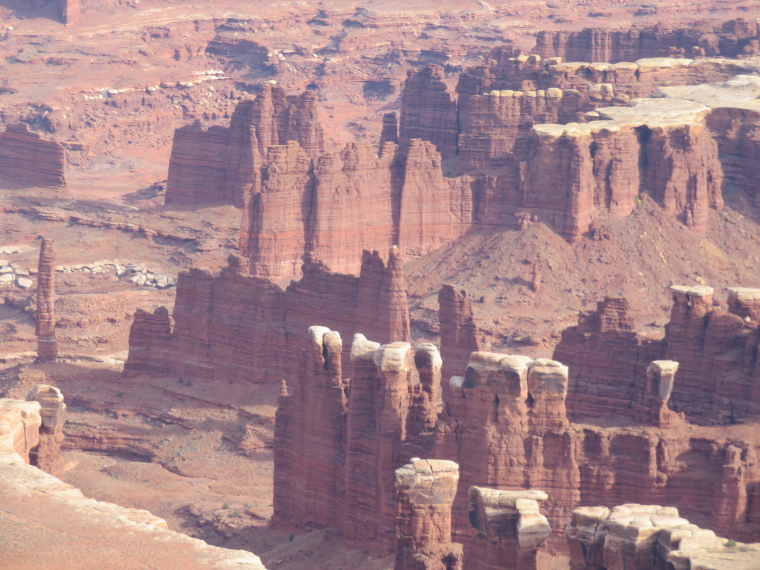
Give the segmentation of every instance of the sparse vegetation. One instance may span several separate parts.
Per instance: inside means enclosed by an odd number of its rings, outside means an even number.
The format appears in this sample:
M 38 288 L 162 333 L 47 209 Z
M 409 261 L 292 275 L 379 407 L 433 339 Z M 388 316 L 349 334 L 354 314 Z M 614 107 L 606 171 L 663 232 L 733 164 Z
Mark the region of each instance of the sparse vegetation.
M 729 539 L 725 544 L 724 542 L 724 546 L 728 548 L 732 548 L 736 547 L 737 543 L 733 539 Z

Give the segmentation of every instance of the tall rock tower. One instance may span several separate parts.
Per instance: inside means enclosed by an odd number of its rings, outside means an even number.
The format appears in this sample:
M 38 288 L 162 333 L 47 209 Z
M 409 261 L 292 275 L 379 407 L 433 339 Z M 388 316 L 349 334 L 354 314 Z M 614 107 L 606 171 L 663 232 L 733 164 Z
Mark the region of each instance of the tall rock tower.
M 58 352 L 55 328 L 56 321 L 54 308 L 55 302 L 55 260 L 53 248 L 53 240 L 48 238 L 42 238 L 38 268 L 38 280 L 36 318 L 36 332 L 38 339 L 38 362 L 51 362 L 56 360 Z

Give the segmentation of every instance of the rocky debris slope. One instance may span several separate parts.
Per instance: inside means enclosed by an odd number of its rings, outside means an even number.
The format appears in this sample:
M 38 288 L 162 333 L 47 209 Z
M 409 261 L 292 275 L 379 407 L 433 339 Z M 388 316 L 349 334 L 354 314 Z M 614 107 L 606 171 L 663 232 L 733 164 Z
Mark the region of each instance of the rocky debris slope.
M 35 400 L 27 401 L 0 399 L 0 497 L 3 507 L 0 517 L 4 531 L 0 537 L 0 565 L 7 567 L 18 566 L 19 561 L 39 567 L 81 567 L 83 548 L 87 554 L 87 564 L 106 569 L 151 565 L 188 568 L 231 568 L 243 565 L 247 568 L 265 570 L 257 556 L 242 550 L 226 550 L 169 530 L 165 521 L 144 510 L 123 508 L 116 505 L 87 498 L 77 489 L 28 464 L 30 454 L 39 460 L 51 444 L 46 438 L 55 435 L 63 420 L 60 393 L 53 387 L 40 387 L 32 396 Z M 52 406 L 50 400 L 59 402 Z
M 352 335 L 358 330 L 370 330 L 384 342 L 409 339 L 408 303 L 405 290 L 405 281 L 398 252 L 393 249 L 386 263 L 377 252 L 363 252 L 359 277 L 328 272 L 325 265 L 306 259 L 303 264 L 304 277 L 283 289 L 273 283 L 249 275 L 247 258 L 231 255 L 228 266 L 215 277 L 208 269 L 194 268 L 179 275 L 173 317 L 174 323 L 170 339 L 139 332 L 145 321 L 153 318 L 141 313 L 136 316 L 126 371 L 160 371 L 194 379 L 213 377 L 225 381 L 258 382 L 277 382 L 284 377 L 288 379 L 298 372 L 294 362 L 298 362 L 304 346 L 303 333 L 317 316 L 331 327 Z M 161 330 L 168 321 L 168 312 L 158 316 Z M 155 339 L 159 343 L 155 350 L 149 344 Z M 347 351 L 343 356 L 344 362 L 349 362 Z
M 680 516 L 677 508 L 635 504 L 624 504 L 612 508 L 598 507 L 580 507 L 573 512 L 572 521 L 566 531 L 571 557 L 570 564 L 571 570 L 649 570 L 655 568 L 672 568 L 676 570 L 685 570 L 697 568 L 708 570 L 750 570 L 756 567 L 760 544 L 745 544 L 719 537 L 713 531 L 701 529 Z
M 64 172 L 66 159 L 64 147 L 58 142 L 46 140 L 38 133 L 30 130 L 26 123 L 10 124 L 0 136 L 0 175 L 13 183 L 35 186 L 58 188 L 67 185 Z

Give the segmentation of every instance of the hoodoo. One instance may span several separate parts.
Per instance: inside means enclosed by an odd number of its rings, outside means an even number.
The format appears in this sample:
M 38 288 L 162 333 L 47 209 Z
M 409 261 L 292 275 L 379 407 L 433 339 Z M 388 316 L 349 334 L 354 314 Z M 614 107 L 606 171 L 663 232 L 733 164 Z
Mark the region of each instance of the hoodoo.
M 38 343 L 38 362 L 52 362 L 56 360 L 58 353 L 56 334 L 55 299 L 55 256 L 53 248 L 53 239 L 43 238 L 41 242 L 38 269 L 38 283 L 36 299 L 37 306 L 36 311 L 36 331 Z

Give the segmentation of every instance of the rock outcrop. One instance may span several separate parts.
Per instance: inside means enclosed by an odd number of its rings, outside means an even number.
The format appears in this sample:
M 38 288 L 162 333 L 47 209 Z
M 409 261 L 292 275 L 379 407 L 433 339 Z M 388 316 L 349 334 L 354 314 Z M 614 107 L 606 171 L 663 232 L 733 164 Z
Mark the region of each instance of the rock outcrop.
M 242 208 L 248 198 L 258 187 L 261 167 L 270 147 L 296 141 L 306 154 L 315 155 L 324 150 L 323 132 L 319 120 L 315 93 L 307 91 L 296 97 L 289 97 L 282 88 L 267 84 L 255 99 L 240 102 L 232 115 L 229 127 L 212 126 L 205 130 L 199 121 L 175 131 L 170 161 L 166 195 L 166 204 L 195 204 L 225 201 Z
M 397 498 L 396 525 L 396 544 L 394 570 L 463 570 L 462 552 L 462 545 L 451 543 L 451 504 L 457 489 L 458 467 L 454 462 L 442 460 L 424 460 L 413 457 L 412 462 L 396 470 L 396 479 L 395 483 Z
M 236 382 L 279 382 L 283 377 L 291 380 L 306 344 L 304 334 L 312 322 L 320 319 L 332 329 L 352 338 L 358 330 L 367 330 L 384 343 L 409 340 L 409 319 L 404 276 L 397 250 L 392 249 L 387 264 L 377 252 L 363 252 L 359 277 L 331 273 L 324 265 L 307 259 L 303 264 L 303 278 L 284 289 L 268 281 L 249 276 L 247 258 L 231 255 L 228 267 L 215 277 L 206 269 L 194 268 L 179 274 L 173 315 L 174 325 L 170 332 L 170 319 L 166 309 L 160 308 L 153 314 L 137 312 L 130 333 L 130 352 L 125 369 L 126 374 L 146 373 L 178 375 L 187 379 L 215 378 Z M 348 351 L 343 354 L 344 366 L 350 366 Z
M 28 126 L 22 123 L 8 125 L 0 137 L 0 176 L 5 178 L 15 183 L 27 186 L 36 186 L 56 188 L 65 187 L 65 150 L 60 143 L 46 140 L 37 132 L 30 131 Z
M 442 375 L 445 390 L 449 380 L 452 376 L 459 374 L 466 367 L 472 353 L 479 351 L 481 347 L 478 328 L 474 321 L 471 299 L 465 290 L 457 291 L 453 286 L 444 284 L 438 294 L 439 310 L 440 344 L 443 361 Z
M 356 273 L 359 269 L 356 252 L 361 249 L 384 250 L 397 244 L 405 256 L 420 256 L 464 234 L 471 226 L 473 202 L 472 179 L 443 177 L 441 158 L 431 143 L 412 140 L 404 151 L 387 142 L 378 157 L 368 143 L 349 144 L 339 153 L 329 153 L 313 159 L 296 143 L 271 147 L 261 171 L 261 183 L 245 209 L 240 241 L 242 251 L 251 259 L 251 275 L 276 280 L 300 276 L 300 260 L 306 253 L 319 260 L 336 272 Z
M 535 570 L 537 552 L 542 543 L 551 533 L 551 529 L 546 518 L 539 512 L 539 502 L 544 501 L 549 497 L 541 491 L 502 491 L 480 487 L 471 487 L 469 491 L 470 505 L 470 521 L 476 532 L 473 547 L 467 551 L 466 563 L 468 570 L 494 570 L 502 568 L 508 568 L 516 570 Z
M 72 26 L 78 23 L 81 13 L 81 9 L 80 0 L 59 0 L 61 11 L 61 21 L 67 26 Z
M 399 143 L 402 148 L 406 148 L 414 138 L 431 142 L 444 161 L 454 158 L 457 153 L 458 124 L 457 105 L 454 95 L 443 80 L 444 76 L 443 68 L 436 64 L 429 64 L 416 72 L 410 71 L 404 85 L 401 100 L 401 112 L 399 134 Z
M 671 568 L 675 570 L 685 570 L 699 568 L 718 570 L 751 569 L 757 567 L 757 557 L 760 552 L 760 544 L 742 544 L 719 537 L 712 531 L 702 529 L 679 516 L 678 508 L 651 505 L 625 504 L 610 509 L 603 507 L 580 507 L 573 512 L 572 521 L 566 532 L 571 557 L 570 566 L 572 570 L 648 570 L 656 568 Z
M 759 36 L 757 22 L 750 20 L 739 19 L 724 22 L 718 27 L 704 23 L 692 26 L 676 28 L 663 23 L 650 27 L 635 27 L 625 30 L 614 30 L 598 28 L 586 28 L 580 31 L 544 31 L 539 33 L 533 52 L 544 57 L 560 57 L 570 61 L 592 61 L 607 62 L 634 61 L 640 58 L 665 57 L 671 56 L 682 57 L 716 56 L 733 57 L 757 54 Z
M 673 297 L 671 316 L 664 339 L 656 341 L 633 332 L 627 300 L 623 299 L 606 299 L 598 304 L 597 311 L 579 315 L 579 324 L 564 331 L 553 357 L 567 362 L 570 367 L 568 413 L 574 420 L 603 416 L 627 416 L 638 421 L 664 422 L 663 426 L 676 419 L 663 403 L 651 400 L 650 381 L 647 371 L 653 361 L 675 361 L 678 365 L 677 381 L 672 384 L 669 407 L 674 412 L 683 413 L 688 420 L 697 423 L 735 423 L 741 419 L 757 415 L 760 407 L 760 395 L 755 388 L 758 371 L 756 348 L 760 332 L 755 300 L 760 294 L 754 289 L 735 288 L 730 291 L 728 311 L 714 305 L 712 288 L 701 285 L 690 287 L 673 285 L 670 289 Z M 662 372 L 653 371 L 656 385 L 662 386 Z
M 36 333 L 38 341 L 37 362 L 52 362 L 57 359 L 58 353 L 56 333 L 55 300 L 55 256 L 53 248 L 53 239 L 43 238 L 41 242 L 37 276 L 38 282 L 36 297 Z
M 64 439 L 63 428 L 67 418 L 67 410 L 63 396 L 57 387 L 46 385 L 37 385 L 26 396 L 27 401 L 34 401 L 40 404 L 41 425 L 39 431 L 39 439 L 37 445 L 31 448 L 29 455 L 31 464 L 54 476 L 61 476 L 66 462 L 61 450 L 61 445 Z
M 43 457 L 44 453 L 56 447 L 49 437 L 59 433 L 65 417 L 65 406 L 58 390 L 49 386 L 39 386 L 29 394 L 30 401 L 0 399 L 0 497 L 3 532 L 0 538 L 0 567 L 11 568 L 33 561 L 33 565 L 46 568 L 81 567 L 86 553 L 86 566 L 111 569 L 115 563 L 114 553 L 118 552 L 118 567 L 136 568 L 154 565 L 187 569 L 244 567 L 253 570 L 265 570 L 258 557 L 246 551 L 223 549 L 169 530 L 166 522 L 144 510 L 125 508 L 87 498 L 77 489 L 29 464 L 30 456 L 40 462 L 40 467 L 49 466 L 53 456 Z
M 396 511 L 395 470 L 420 452 L 431 453 L 435 417 L 440 407 L 440 358 L 433 345 L 421 345 L 414 354 L 408 342 L 397 342 L 381 345 L 357 334 L 351 348 L 352 373 L 350 382 L 340 376 L 340 335 L 323 327 L 311 327 L 311 347 L 305 351 L 305 367 L 291 394 L 282 393 L 276 419 L 274 451 L 275 467 L 275 511 L 273 519 L 277 524 L 311 528 L 332 526 L 340 529 L 347 545 L 388 553 L 395 548 Z M 412 382 L 414 372 L 420 381 Z
M 170 370 L 171 333 L 172 329 L 171 321 L 168 310 L 164 307 L 158 307 L 154 312 L 150 313 L 139 308 L 135 312 L 132 325 L 130 329 L 128 358 L 124 366 L 124 376 L 131 376 L 144 373 L 158 375 L 167 375 Z

